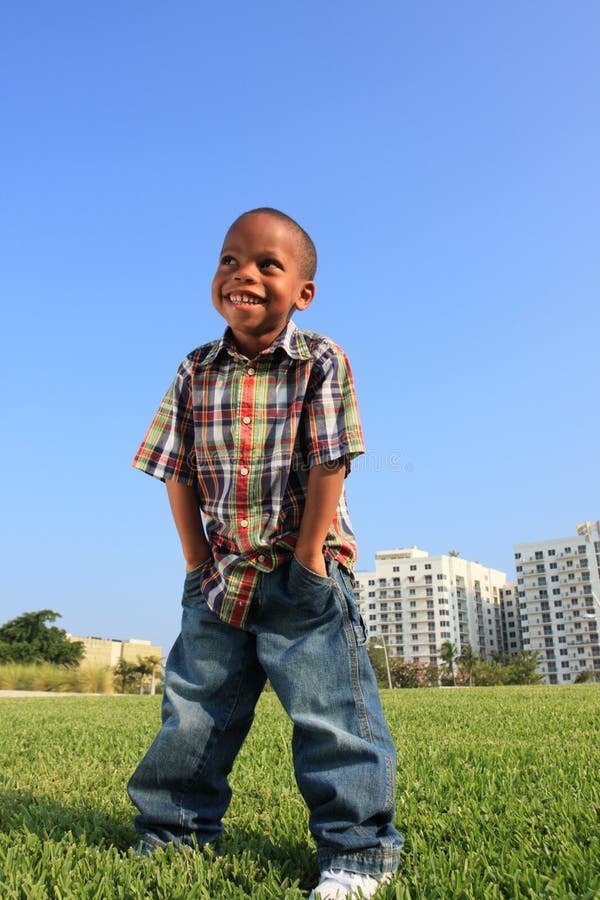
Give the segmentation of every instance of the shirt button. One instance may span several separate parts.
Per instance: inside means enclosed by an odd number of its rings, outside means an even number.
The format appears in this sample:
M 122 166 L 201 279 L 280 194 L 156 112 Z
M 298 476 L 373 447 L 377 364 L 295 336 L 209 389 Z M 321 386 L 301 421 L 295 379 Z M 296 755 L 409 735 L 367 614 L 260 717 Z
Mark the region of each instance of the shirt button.
M 251 417 L 247 416 L 244 416 L 243 419 L 243 423 L 247 425 L 248 423 L 249 425 L 251 421 Z
M 241 475 L 245 476 L 248 475 L 249 470 L 247 467 L 243 467 L 240 469 Z
M 256 371 L 255 368 L 251 367 L 250 366 L 247 370 L 247 374 L 252 376 L 253 375 L 254 375 Z
M 259 554 L 258 559 L 258 561 L 262 563 L 264 562 L 266 558 L 264 554 Z
M 243 528 L 247 528 L 248 526 L 248 521 L 247 519 L 243 519 L 242 521 L 241 519 L 240 526 Z

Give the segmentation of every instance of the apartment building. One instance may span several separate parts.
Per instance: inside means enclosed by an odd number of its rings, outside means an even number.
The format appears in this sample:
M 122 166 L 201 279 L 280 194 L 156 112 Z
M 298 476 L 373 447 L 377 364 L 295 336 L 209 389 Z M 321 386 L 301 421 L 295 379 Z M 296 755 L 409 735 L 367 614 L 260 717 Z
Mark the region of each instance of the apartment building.
M 435 664 L 439 663 L 439 651 L 443 641 L 451 641 L 459 652 L 468 643 L 476 654 L 487 660 L 504 649 L 501 603 L 502 590 L 506 582 L 506 573 L 461 558 L 454 554 L 431 556 L 424 550 L 414 547 L 376 552 L 374 571 L 356 573 L 356 596 L 363 616 L 369 627 L 371 635 L 384 637 L 389 654 L 401 656 L 404 660 Z
M 572 537 L 518 544 L 514 546 L 523 648 L 539 652 L 539 670 L 548 684 L 572 683 L 583 671 L 593 671 L 600 680 L 600 645 L 599 638 L 600 602 L 600 522 L 594 526 L 598 539 L 594 540 L 591 523 L 578 527 L 579 535 Z
M 502 645 L 502 655 L 505 657 L 518 652 L 523 648 L 517 582 L 512 582 L 505 585 L 500 591 L 501 605 Z

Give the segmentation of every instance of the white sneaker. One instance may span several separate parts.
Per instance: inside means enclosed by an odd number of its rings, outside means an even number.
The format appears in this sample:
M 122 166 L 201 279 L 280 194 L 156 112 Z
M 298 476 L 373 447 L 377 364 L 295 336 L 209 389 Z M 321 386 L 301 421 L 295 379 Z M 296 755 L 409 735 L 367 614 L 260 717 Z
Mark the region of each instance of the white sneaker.
M 321 874 L 321 879 L 319 883 L 309 896 L 309 900 L 343 900 L 343 898 L 371 898 L 381 886 L 388 883 L 391 879 L 393 873 L 386 873 L 380 876 L 374 876 L 362 873 L 356 873 L 343 870 L 324 870 Z

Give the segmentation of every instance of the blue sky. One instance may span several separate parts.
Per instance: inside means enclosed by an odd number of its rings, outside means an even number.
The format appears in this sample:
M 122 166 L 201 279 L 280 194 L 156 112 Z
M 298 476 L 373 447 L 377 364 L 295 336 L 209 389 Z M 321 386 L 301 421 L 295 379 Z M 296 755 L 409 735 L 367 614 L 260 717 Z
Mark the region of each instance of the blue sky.
M 336 338 L 352 361 L 369 453 L 346 483 L 360 550 L 359 569 L 371 568 L 375 550 L 416 544 L 434 554 L 452 550 L 513 575 L 512 543 L 573 534 L 578 521 L 600 517 L 598 386 L 600 160 L 600 8 L 596 2 L 333 2 L 212 4 L 147 0 L 95 3 L 31 0 L 0 9 L 2 117 L 0 231 L 5 469 L 1 593 L 2 622 L 27 610 L 50 608 L 62 613 L 61 626 L 78 635 L 149 638 L 167 648 L 177 634 L 183 565 L 163 486 L 130 468 L 131 459 L 181 358 L 224 328 L 210 301 L 210 283 L 224 232 L 237 213 L 261 204 L 279 207 L 300 221 L 313 236 L 320 255 L 317 299 L 296 322 Z

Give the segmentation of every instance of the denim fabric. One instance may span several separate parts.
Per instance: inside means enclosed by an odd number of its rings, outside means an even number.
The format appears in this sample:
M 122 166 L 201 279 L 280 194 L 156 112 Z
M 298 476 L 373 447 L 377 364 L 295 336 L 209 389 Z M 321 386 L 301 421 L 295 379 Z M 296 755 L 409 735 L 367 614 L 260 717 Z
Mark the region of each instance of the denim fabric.
M 223 831 L 221 821 L 231 798 L 228 776 L 253 720 L 254 708 L 267 676 L 293 723 L 293 754 L 297 783 L 310 811 L 310 828 L 317 844 L 320 869 L 338 868 L 375 875 L 396 870 L 403 839 L 393 825 L 395 790 L 395 753 L 366 649 L 366 630 L 358 611 L 348 573 L 333 561 L 327 577 L 314 574 L 294 558 L 289 563 L 261 576 L 252 617 L 244 631 L 222 622 L 207 607 L 200 589 L 202 566 L 188 574 L 184 587 L 182 629 L 167 661 L 162 728 L 128 784 L 129 795 L 140 811 L 135 821 L 137 831 L 152 844 L 215 842 Z

